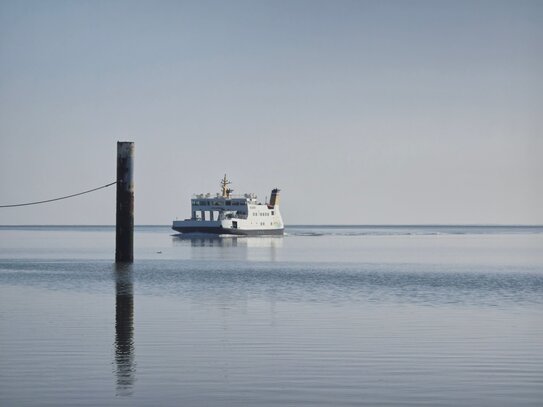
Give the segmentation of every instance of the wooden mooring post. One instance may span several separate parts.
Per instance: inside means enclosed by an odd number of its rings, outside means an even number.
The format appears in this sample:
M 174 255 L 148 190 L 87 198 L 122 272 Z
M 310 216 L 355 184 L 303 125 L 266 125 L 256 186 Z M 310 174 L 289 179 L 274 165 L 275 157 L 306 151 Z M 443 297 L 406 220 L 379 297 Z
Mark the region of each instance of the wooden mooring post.
M 134 142 L 117 142 L 117 174 L 116 197 L 116 245 L 115 260 L 117 263 L 126 262 L 133 262 L 133 243 L 134 221 L 134 180 L 133 176 L 134 154 Z

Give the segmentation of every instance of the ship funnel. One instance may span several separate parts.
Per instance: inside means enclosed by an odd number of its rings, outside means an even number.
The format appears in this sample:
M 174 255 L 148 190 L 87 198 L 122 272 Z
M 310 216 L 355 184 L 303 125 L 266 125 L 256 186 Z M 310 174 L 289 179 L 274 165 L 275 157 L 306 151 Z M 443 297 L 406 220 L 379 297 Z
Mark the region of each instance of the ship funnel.
M 279 205 L 280 199 L 279 192 L 281 191 L 277 188 L 274 188 L 271 193 L 270 202 L 270 206 L 274 206 Z

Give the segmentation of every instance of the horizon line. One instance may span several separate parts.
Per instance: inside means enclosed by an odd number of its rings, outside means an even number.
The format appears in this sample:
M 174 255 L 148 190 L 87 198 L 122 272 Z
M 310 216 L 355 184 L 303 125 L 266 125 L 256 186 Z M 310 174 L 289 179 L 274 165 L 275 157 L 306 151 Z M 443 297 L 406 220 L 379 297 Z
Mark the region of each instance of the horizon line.
M 543 227 L 543 224 L 507 223 L 499 224 L 501 223 L 436 223 L 419 223 L 377 224 L 332 224 L 285 224 L 285 227 Z M 0 227 L 115 227 L 115 224 L 0 224 Z M 135 224 L 134 227 L 170 227 L 170 224 Z

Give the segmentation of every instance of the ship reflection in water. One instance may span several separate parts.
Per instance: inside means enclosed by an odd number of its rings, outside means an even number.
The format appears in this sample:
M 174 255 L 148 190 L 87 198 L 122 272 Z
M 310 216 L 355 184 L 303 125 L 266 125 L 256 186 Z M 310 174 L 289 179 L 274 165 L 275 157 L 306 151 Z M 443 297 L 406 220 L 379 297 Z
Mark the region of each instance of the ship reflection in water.
M 116 309 L 115 332 L 115 370 L 117 381 L 116 392 L 118 396 L 128 396 L 132 394 L 135 377 L 134 328 L 134 307 L 133 284 L 133 273 L 131 264 L 115 264 L 115 270 L 116 292 Z
M 181 246 L 190 247 L 190 258 L 196 260 L 239 260 L 262 261 L 269 261 L 273 262 L 277 260 L 277 250 L 283 246 L 283 236 L 242 236 L 220 235 L 188 233 L 190 234 L 178 234 L 172 235 L 173 246 Z

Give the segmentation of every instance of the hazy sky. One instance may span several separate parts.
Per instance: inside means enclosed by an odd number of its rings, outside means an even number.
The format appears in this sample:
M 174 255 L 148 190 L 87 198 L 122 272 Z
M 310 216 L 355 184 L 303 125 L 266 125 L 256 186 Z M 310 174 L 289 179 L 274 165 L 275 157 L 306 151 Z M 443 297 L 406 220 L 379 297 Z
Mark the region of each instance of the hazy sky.
M 344 223 L 367 224 L 423 223 L 543 223 L 543 1 L 243 1 L 0 1 L 0 205 L 50 198 L 102 185 L 115 180 L 116 140 L 130 140 L 136 143 L 136 224 L 166 224 L 190 214 L 189 197 L 196 192 L 218 192 L 220 178 L 227 172 L 237 193 L 256 192 L 263 200 L 274 186 L 282 188 L 282 211 L 285 223 Z M 115 192 L 112 188 L 81 197 L 46 205 L 0 210 L 0 224 L 113 224 L 115 215 Z

